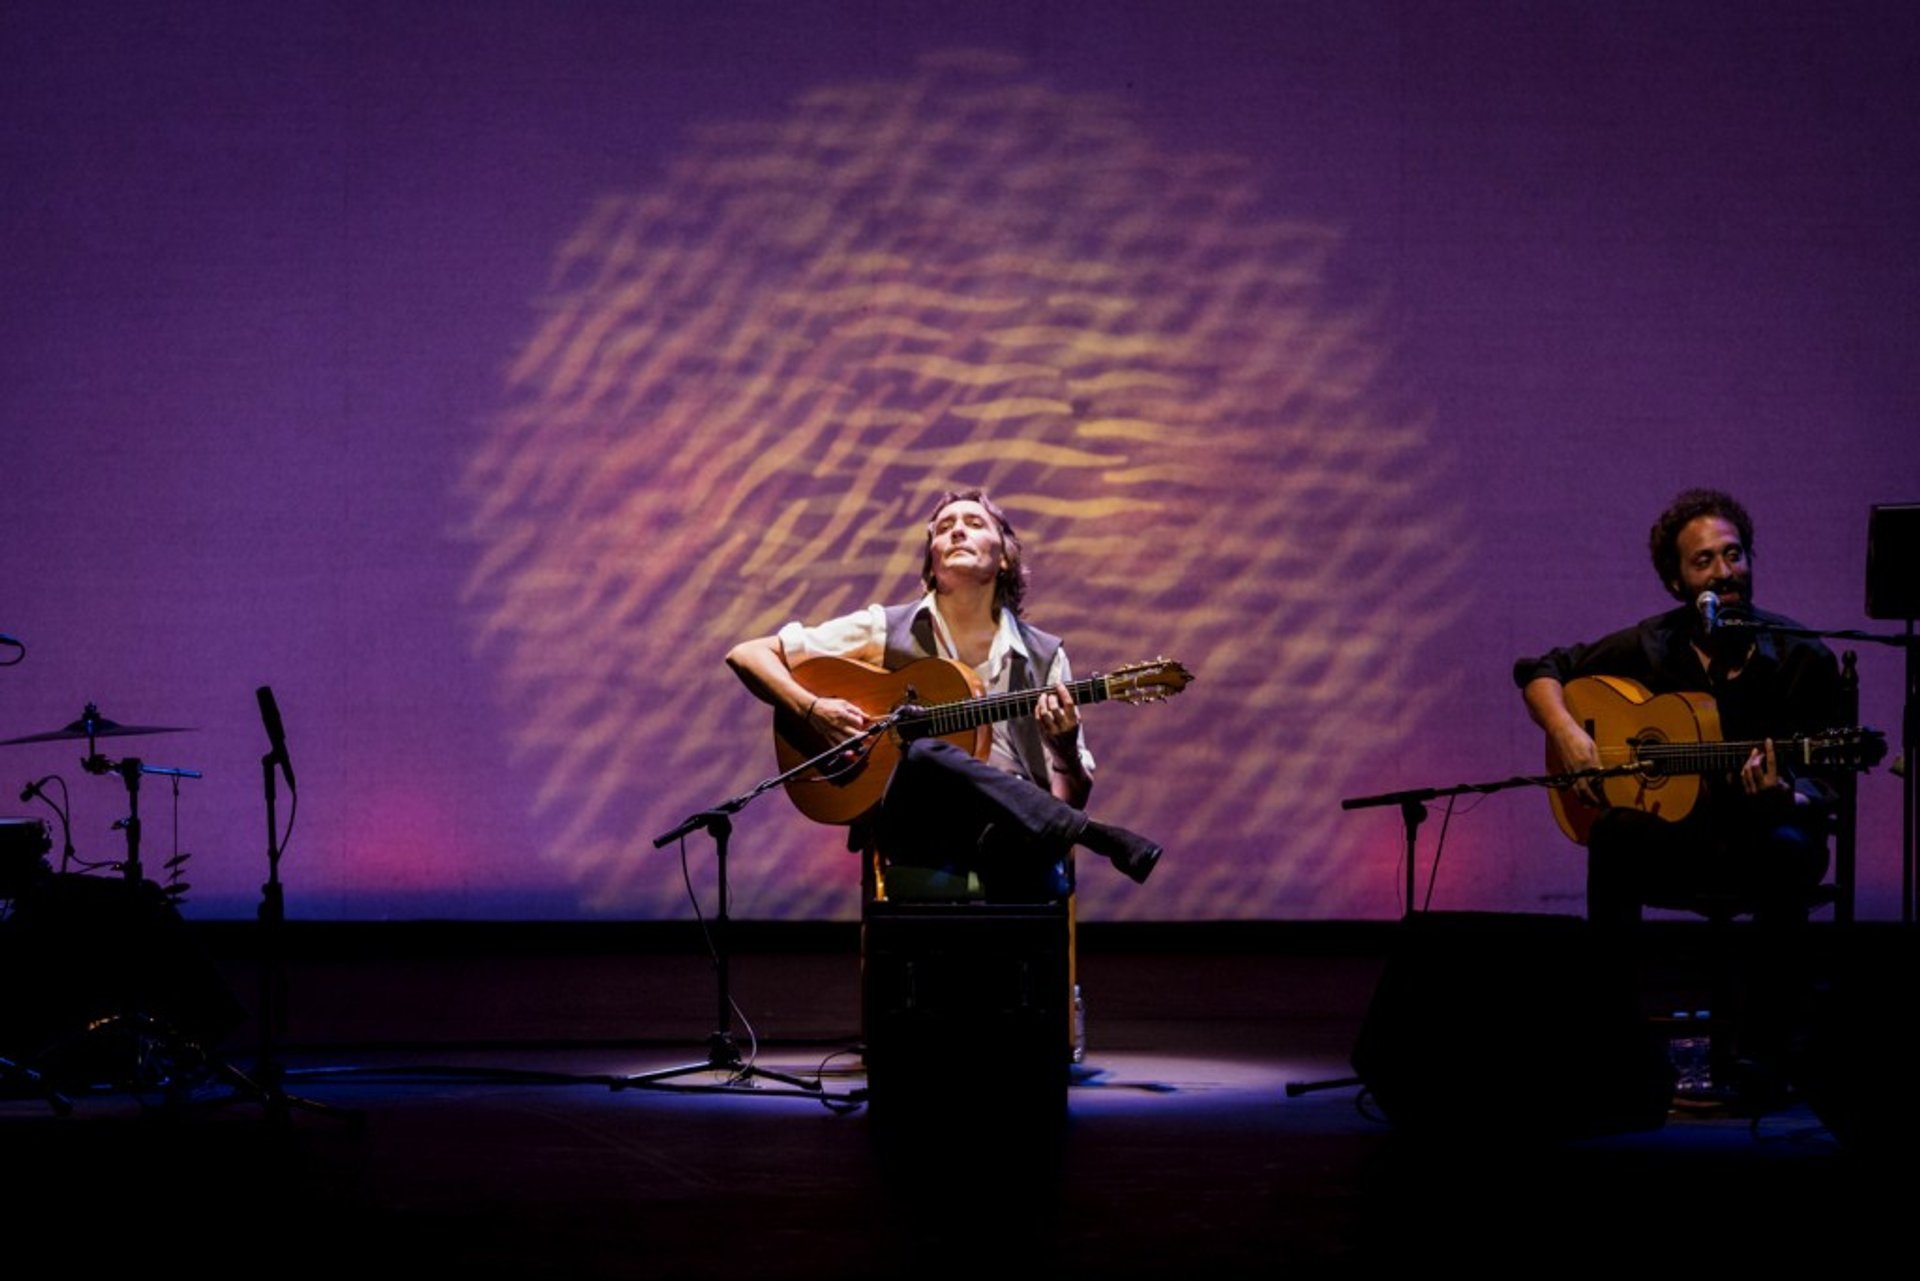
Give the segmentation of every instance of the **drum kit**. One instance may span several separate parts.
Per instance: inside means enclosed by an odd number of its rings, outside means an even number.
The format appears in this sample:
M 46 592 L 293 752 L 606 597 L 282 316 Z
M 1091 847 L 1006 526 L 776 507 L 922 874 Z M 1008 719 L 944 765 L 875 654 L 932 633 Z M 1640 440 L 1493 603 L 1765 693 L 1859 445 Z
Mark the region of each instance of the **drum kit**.
M 0 740 L 0 747 L 55 742 L 86 742 L 82 767 L 90 774 L 120 778 L 128 799 L 128 813 L 113 825 L 125 835 L 125 858 L 76 872 L 69 832 L 58 872 L 49 861 L 54 842 L 47 822 L 33 818 L 0 818 L 0 1083 L 44 1097 L 65 1111 L 65 1091 L 174 1089 L 206 1067 L 210 1048 L 239 1024 L 244 1012 L 189 941 L 176 906 L 184 881 L 163 886 L 146 876 L 141 859 L 140 785 L 145 777 L 199 779 L 200 771 L 151 764 L 139 758 L 110 759 L 100 751 L 100 740 L 186 732 L 186 727 L 119 723 L 103 716 L 90 702 L 78 719 L 53 731 Z M 20 800 L 41 798 L 69 825 L 64 808 L 43 790 L 60 776 L 53 774 L 26 785 Z M 174 872 L 185 857 L 177 854 L 169 862 Z M 119 875 L 93 875 L 101 868 Z
M 89 773 L 118 778 L 127 788 L 127 815 L 113 825 L 127 836 L 127 856 L 118 869 L 127 882 L 140 883 L 147 876 L 140 864 L 140 779 L 155 775 L 167 778 L 200 778 L 200 771 L 153 764 L 131 756 L 116 762 L 101 754 L 97 739 L 185 733 L 187 726 L 143 726 L 110 720 L 89 702 L 79 719 L 45 733 L 0 739 L 0 747 L 85 740 L 87 749 L 80 766 Z M 44 858 L 53 845 L 43 821 L 21 818 L 7 822 L 20 829 L 0 856 L 0 899 L 6 899 L 22 879 L 31 886 L 34 871 L 44 869 Z M 28 783 L 19 794 L 20 801 L 32 801 L 53 776 Z M 72 857 L 70 840 L 60 864 L 63 875 Z M 30 853 L 41 838 L 49 849 Z

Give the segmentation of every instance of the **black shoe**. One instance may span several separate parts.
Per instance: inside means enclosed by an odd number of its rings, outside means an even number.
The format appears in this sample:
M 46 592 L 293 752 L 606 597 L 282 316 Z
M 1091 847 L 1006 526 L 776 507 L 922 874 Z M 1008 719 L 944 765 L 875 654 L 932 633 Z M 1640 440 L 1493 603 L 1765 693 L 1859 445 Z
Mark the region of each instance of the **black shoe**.
M 1145 883 L 1164 851 L 1159 844 L 1125 829 L 1088 820 L 1076 843 L 1107 858 L 1124 874 L 1137 883 Z

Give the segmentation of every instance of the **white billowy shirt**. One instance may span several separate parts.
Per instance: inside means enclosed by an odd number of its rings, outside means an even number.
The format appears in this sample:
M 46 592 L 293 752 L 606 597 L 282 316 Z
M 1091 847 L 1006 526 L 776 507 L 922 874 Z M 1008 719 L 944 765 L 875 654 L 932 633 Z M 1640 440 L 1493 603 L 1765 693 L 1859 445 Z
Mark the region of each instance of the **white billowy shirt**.
M 777 634 L 789 667 L 815 657 L 834 657 L 881 666 L 884 661 L 887 635 L 884 606 L 873 604 L 861 610 L 810 627 L 790 621 Z M 1031 656 L 1011 613 L 1003 610 L 986 660 L 974 668 L 988 693 L 1009 692 L 1013 657 L 1016 653 L 1031 665 Z M 1022 777 L 1026 774 L 1012 748 L 1006 721 L 993 724 L 990 764 Z M 929 592 L 919 605 L 930 612 L 939 656 L 960 661 L 935 593 Z M 1060 646 L 1041 685 L 1049 686 L 1074 679 L 1064 643 Z M 1077 746 L 1082 768 L 1090 778 L 1095 766 L 1083 724 Z M 1044 788 L 1049 780 L 1032 780 Z

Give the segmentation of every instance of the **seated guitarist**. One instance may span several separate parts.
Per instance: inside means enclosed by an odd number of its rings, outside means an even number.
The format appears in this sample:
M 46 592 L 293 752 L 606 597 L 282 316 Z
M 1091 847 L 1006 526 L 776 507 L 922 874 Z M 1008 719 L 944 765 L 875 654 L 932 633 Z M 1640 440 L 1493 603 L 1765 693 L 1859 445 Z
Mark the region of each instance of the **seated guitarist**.
M 1832 653 L 1816 639 L 1737 625 L 1744 620 L 1795 628 L 1790 619 L 1753 608 L 1753 528 L 1746 509 L 1724 492 L 1694 488 L 1678 495 L 1649 531 L 1649 554 L 1663 586 L 1681 605 L 1589 644 L 1574 645 L 1516 662 L 1513 673 L 1531 717 L 1547 734 L 1550 756 L 1564 772 L 1597 767 L 1601 762 L 1593 738 L 1567 707 L 1565 683 L 1582 676 L 1625 677 L 1655 695 L 1684 691 L 1709 694 L 1717 708 L 1724 740 L 1763 742 L 1730 778 L 1704 778 L 1704 800 L 1676 823 L 1636 808 L 1614 807 L 1599 816 L 1588 838 L 1587 905 L 1589 920 L 1612 927 L 1638 922 L 1643 905 L 1699 901 L 1703 896 L 1730 895 L 1754 903 L 1757 921 L 1805 919 L 1807 891 L 1818 884 L 1828 864 L 1826 832 L 1835 793 L 1816 777 L 1797 777 L 1776 758 L 1774 739 L 1834 729 L 1844 716 L 1838 668 Z
M 1514 664 L 1531 718 L 1545 730 L 1553 769 L 1569 772 L 1597 767 L 1602 760 L 1593 736 L 1569 710 L 1566 683 L 1583 677 L 1618 678 L 1643 686 L 1649 698 L 1707 695 L 1718 715 L 1721 743 L 1759 743 L 1728 777 L 1702 777 L 1702 799 L 1676 820 L 1634 806 L 1616 805 L 1599 813 L 1588 832 L 1587 918 L 1617 941 L 1638 922 L 1644 905 L 1709 912 L 1716 900 L 1750 910 L 1767 946 L 1755 950 L 1739 1007 L 1728 1012 L 1733 1033 L 1722 1053 L 1735 1076 L 1712 1081 L 1712 1094 L 1763 1110 L 1785 1100 L 1795 1039 L 1806 1031 L 1812 987 L 1799 940 L 1810 898 L 1828 863 L 1826 834 L 1835 794 L 1816 777 L 1797 777 L 1776 752 L 1776 740 L 1832 730 L 1844 714 L 1838 668 L 1830 651 L 1815 639 L 1760 628 L 1724 625 L 1727 620 L 1793 628 L 1791 620 L 1753 608 L 1753 523 L 1742 505 L 1724 492 L 1694 489 L 1678 495 L 1650 530 L 1649 551 L 1661 583 L 1682 604 L 1591 644 L 1569 646 Z
M 1106 857 L 1135 882 L 1144 882 L 1160 857 L 1161 847 L 1140 835 L 1091 820 L 1084 811 L 1093 781 L 1094 764 L 1068 684 L 1072 673 L 1062 641 L 1020 618 L 1028 577 L 1020 541 L 1003 511 L 981 490 L 943 494 L 927 523 L 921 575 L 928 592 L 916 602 L 869 608 L 813 626 L 789 623 L 775 635 L 740 642 L 727 653 L 727 663 L 757 697 L 821 733 L 829 743 L 854 738 L 874 722 L 866 710 L 846 699 L 816 696 L 792 674 L 794 667 L 814 657 L 837 657 L 896 670 L 918 660 L 939 656 L 971 666 L 988 692 L 1051 687 L 1036 700 L 1033 716 L 994 724 L 990 756 L 984 762 L 939 737 L 908 742 L 867 829 L 889 861 L 979 875 L 987 897 L 1003 902 L 1055 899 L 1069 891 L 1067 855 L 1076 844 Z

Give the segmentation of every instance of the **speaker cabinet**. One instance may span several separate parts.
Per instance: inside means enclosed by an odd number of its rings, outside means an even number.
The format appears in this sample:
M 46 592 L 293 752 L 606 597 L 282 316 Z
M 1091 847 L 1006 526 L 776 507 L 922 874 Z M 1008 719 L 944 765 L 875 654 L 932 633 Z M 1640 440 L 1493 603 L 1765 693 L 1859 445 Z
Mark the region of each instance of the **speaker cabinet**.
M 1900 620 L 1920 617 L 1920 503 L 1875 505 L 1870 511 L 1868 536 L 1866 612 L 1871 619 Z
M 863 937 L 863 994 L 869 1102 L 876 1115 L 1016 1114 L 1027 1117 L 1064 1116 L 1070 1066 L 1068 924 L 1064 906 L 928 905 L 874 903 L 868 906 Z
M 1880 922 L 1850 926 L 1829 986 L 1819 996 L 1798 1083 L 1811 1108 L 1842 1146 L 1888 1156 L 1907 1156 L 1920 1134 L 1920 1081 L 1913 1072 L 1913 1050 L 1920 1027 L 1920 1008 L 1914 1001 L 1920 990 L 1920 947 L 1912 924 Z
M 1351 1064 L 1382 1113 L 1399 1130 L 1527 1141 L 1558 1140 L 1659 1128 L 1671 1106 L 1674 1079 L 1664 1038 L 1641 1011 L 1634 970 L 1624 953 L 1612 956 L 1581 917 L 1476 913 L 1419 913 L 1405 919 L 1355 1043 Z

